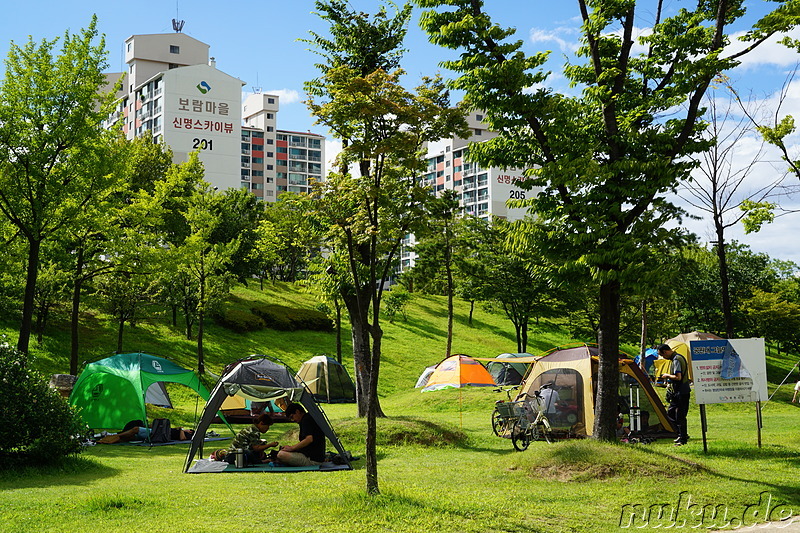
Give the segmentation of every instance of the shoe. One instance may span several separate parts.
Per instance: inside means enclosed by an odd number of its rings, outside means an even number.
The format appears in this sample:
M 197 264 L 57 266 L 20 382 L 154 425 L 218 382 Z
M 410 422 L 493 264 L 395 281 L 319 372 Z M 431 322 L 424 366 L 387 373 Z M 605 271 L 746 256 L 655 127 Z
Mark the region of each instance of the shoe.
M 685 439 L 681 439 L 681 437 L 676 438 L 673 442 L 676 443 L 682 442 L 684 444 L 691 438 L 687 435 Z
M 683 442 L 675 442 L 674 445 L 675 447 L 679 447 L 684 445 L 687 443 Z

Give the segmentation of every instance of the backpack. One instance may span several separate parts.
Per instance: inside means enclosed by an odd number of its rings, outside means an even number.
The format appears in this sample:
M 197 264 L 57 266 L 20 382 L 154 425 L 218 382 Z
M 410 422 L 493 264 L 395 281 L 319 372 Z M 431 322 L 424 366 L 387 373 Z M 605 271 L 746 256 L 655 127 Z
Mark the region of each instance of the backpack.
M 150 435 L 150 443 L 165 443 L 171 441 L 171 428 L 169 419 L 163 418 L 157 418 L 153 420 Z

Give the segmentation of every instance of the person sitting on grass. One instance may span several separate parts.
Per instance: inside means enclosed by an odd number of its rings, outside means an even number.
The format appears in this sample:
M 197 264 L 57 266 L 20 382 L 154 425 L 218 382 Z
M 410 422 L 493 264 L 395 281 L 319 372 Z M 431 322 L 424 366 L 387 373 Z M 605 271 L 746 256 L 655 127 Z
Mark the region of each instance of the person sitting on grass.
M 224 460 L 230 463 L 235 461 L 235 449 L 241 449 L 245 450 L 245 460 L 247 464 L 264 463 L 269 461 L 265 450 L 279 445 L 275 441 L 267 443 L 260 436 L 269 430 L 273 422 L 269 414 L 263 413 L 256 418 L 253 425 L 240 431 L 233 439 Z
M 311 416 L 306 412 L 302 406 L 296 403 L 290 403 L 285 410 L 286 416 L 292 421 L 299 424 L 299 442 L 294 445 L 281 447 L 276 457 L 280 463 L 290 466 L 309 466 L 321 464 L 325 458 L 325 435 Z

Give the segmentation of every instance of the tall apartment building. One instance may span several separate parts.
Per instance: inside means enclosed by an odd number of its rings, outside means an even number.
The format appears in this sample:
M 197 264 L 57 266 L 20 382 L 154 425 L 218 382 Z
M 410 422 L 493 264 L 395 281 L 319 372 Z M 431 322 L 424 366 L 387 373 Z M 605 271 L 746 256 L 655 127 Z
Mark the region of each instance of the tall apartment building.
M 441 140 L 429 144 L 427 150 L 428 170 L 424 178 L 424 184 L 430 186 L 437 195 L 446 190 L 454 190 L 464 213 L 486 219 L 497 217 L 512 221 L 521 219 L 527 214 L 525 209 L 507 207 L 507 200 L 522 199 L 537 194 L 540 189 L 524 190 L 518 185 L 523 179 L 522 169 L 481 168 L 474 163 L 467 162 L 468 144 L 485 141 L 495 137 L 496 133 L 486 129 L 481 111 L 468 114 L 467 121 L 471 134 L 467 139 L 455 137 Z M 401 256 L 400 271 L 412 267 L 417 256 L 411 249 L 415 241 L 412 235 L 405 240 Z
M 243 188 L 249 182 L 251 192 L 268 201 L 272 201 L 282 192 L 310 192 L 311 182 L 323 179 L 324 137 L 310 132 L 305 133 L 276 129 L 276 118 L 279 105 L 279 96 L 266 94 L 253 94 L 248 96 L 243 105 L 244 126 L 242 132 L 242 161 L 241 178 Z
M 174 163 L 186 161 L 190 152 L 198 151 L 206 171 L 205 180 L 222 190 L 233 188 L 245 188 L 263 200 L 274 201 L 279 193 L 286 190 L 306 191 L 311 177 L 321 179 L 323 175 L 324 137 L 309 133 L 280 132 L 276 129 L 279 100 L 278 95 L 254 94 L 242 102 L 242 81 L 217 69 L 214 58 L 209 58 L 209 45 L 182 33 L 134 35 L 125 40 L 125 58 L 128 72 L 105 74 L 110 85 L 122 78 L 118 107 L 106 125 L 122 121 L 122 128 L 128 139 L 148 135 L 172 148 Z M 313 151 L 304 148 L 302 165 L 287 166 L 287 157 L 282 157 L 281 149 L 289 156 L 289 135 L 302 138 L 296 145 L 313 146 Z

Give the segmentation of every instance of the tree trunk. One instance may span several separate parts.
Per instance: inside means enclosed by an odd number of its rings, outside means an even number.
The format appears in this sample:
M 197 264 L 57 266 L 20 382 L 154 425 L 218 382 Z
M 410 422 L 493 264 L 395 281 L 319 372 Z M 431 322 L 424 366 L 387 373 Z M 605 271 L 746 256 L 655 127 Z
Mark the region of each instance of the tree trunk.
M 468 323 L 471 328 L 473 324 L 473 315 L 475 303 L 475 300 L 470 300 L 470 306 Z
M 336 334 L 336 348 L 337 360 L 341 365 L 342 361 L 342 320 L 341 305 L 339 302 L 335 302 L 336 318 L 335 324 Z
M 118 327 L 117 346 L 116 353 L 122 353 L 123 337 L 125 318 L 121 315 L 118 321 Z
M 29 349 L 29 344 L 32 327 L 32 322 L 34 306 L 34 298 L 37 279 L 40 254 L 40 249 L 41 241 L 29 238 L 27 243 L 29 244 L 26 283 L 23 304 L 23 310 L 18 339 L 17 349 L 22 352 L 27 353 Z
M 609 441 L 616 441 L 616 422 L 618 415 L 619 353 L 620 295 L 620 283 L 616 281 L 611 281 L 600 284 L 600 324 L 598 332 L 599 359 L 598 383 L 595 401 L 595 420 L 593 430 L 593 437 L 598 440 Z
M 730 286 L 726 253 L 726 247 L 723 236 L 724 232 L 723 228 L 718 225 L 717 230 L 717 253 L 719 265 L 721 288 L 722 306 L 725 323 L 726 335 L 728 339 L 734 338 L 734 328 L 733 319 L 730 296 Z
M 523 353 L 527 352 L 528 332 L 528 324 L 527 320 L 521 325 L 521 344 L 519 353 Z
M 177 328 L 177 316 L 178 306 L 173 304 L 172 306 L 171 304 L 172 318 L 172 326 L 176 328 Z
M 198 367 L 198 373 L 202 375 L 205 371 L 204 364 L 204 349 L 203 345 L 204 327 L 204 311 L 201 309 L 198 314 L 198 330 L 197 345 Z
M 379 324 L 373 324 L 371 329 L 372 347 L 372 359 L 371 370 L 368 382 L 367 401 L 368 405 L 367 414 L 367 432 L 365 446 L 366 489 L 368 494 L 375 495 L 380 493 L 378 483 L 377 460 L 376 444 L 377 438 L 377 424 L 376 420 L 378 416 L 383 416 L 378 400 L 378 380 L 382 342 L 382 331 Z
M 641 325 L 640 348 L 640 367 L 646 375 L 646 362 L 645 355 L 647 348 L 647 300 L 643 299 L 641 302 Z
M 83 248 L 78 246 L 76 257 L 76 268 L 73 287 L 70 328 L 70 375 L 77 375 L 79 362 L 78 360 L 79 354 L 79 331 L 80 303 L 83 280 Z

